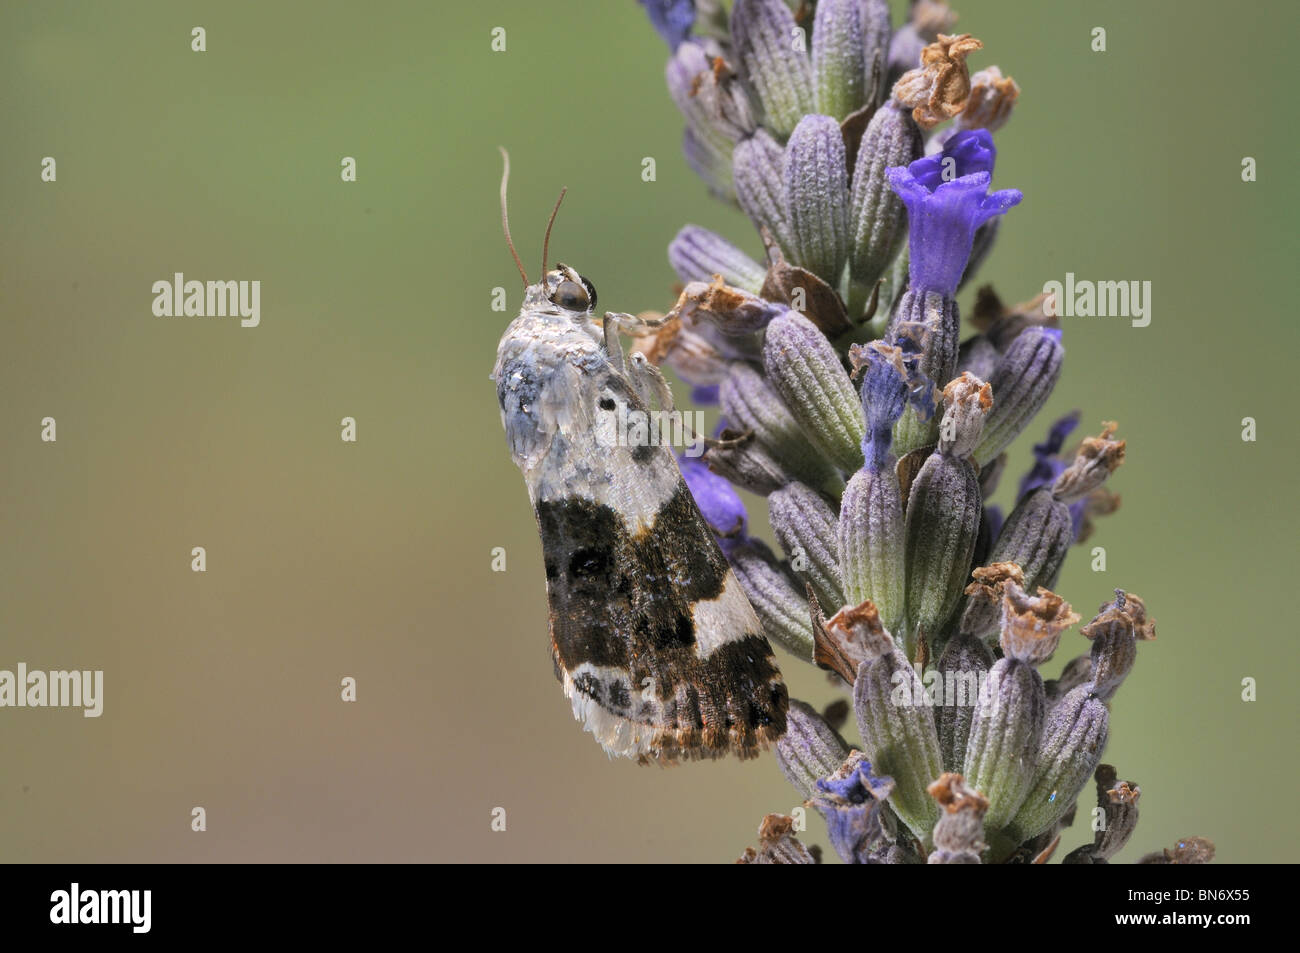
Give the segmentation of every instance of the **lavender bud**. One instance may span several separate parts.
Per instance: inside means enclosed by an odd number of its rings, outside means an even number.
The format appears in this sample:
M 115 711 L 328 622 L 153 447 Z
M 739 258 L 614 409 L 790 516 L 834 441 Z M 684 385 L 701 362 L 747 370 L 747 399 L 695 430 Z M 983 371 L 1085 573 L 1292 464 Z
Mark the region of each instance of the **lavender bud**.
M 763 351 L 763 362 L 768 377 L 792 411 L 830 459 L 845 472 L 856 470 L 864 464 L 861 445 L 865 430 L 865 422 L 858 396 L 834 348 L 811 321 L 794 311 L 788 311 L 768 324 Z
M 948 771 L 965 771 L 965 757 L 971 728 L 983 683 L 987 673 L 994 663 L 992 653 L 982 640 L 970 635 L 960 634 L 950 640 L 943 650 L 937 665 L 944 689 L 943 703 L 936 709 L 936 725 L 944 768 Z
M 933 640 L 956 608 L 969 574 L 983 505 L 976 472 L 971 461 L 952 452 L 968 448 L 977 437 L 987 399 L 987 386 L 970 377 L 951 382 L 944 392 L 949 408 L 945 416 L 939 450 L 927 459 L 909 489 L 905 531 L 907 620 L 913 633 L 907 644 L 909 655 L 920 633 Z
M 1138 804 L 1141 793 L 1140 788 L 1131 782 L 1117 780 L 1117 773 L 1112 765 L 1101 764 L 1095 774 L 1098 807 L 1103 811 L 1104 825 L 1094 833 L 1094 844 L 1082 846 L 1063 859 L 1063 863 L 1104 864 L 1125 846 L 1136 827 L 1139 813 Z
M 782 0 L 737 0 L 732 12 L 731 29 L 737 56 L 746 82 L 762 106 L 767 126 L 783 138 L 788 137 L 802 116 L 815 110 L 810 64 L 806 52 L 794 48 L 792 40 L 796 30 L 794 16 Z
M 853 683 L 863 662 L 893 649 L 893 639 L 884 629 L 874 605 L 868 600 L 856 606 L 843 606 L 828 622 L 820 617 L 819 607 L 814 602 L 812 609 L 815 637 L 814 661 L 820 667 L 836 673 L 848 684 Z
M 957 605 L 970 569 L 981 511 L 981 501 L 975 472 L 969 462 L 935 453 L 927 459 L 909 492 L 905 526 L 906 609 L 912 636 L 907 640 L 907 651 L 911 654 L 920 633 L 933 640 Z
M 838 123 L 828 116 L 813 114 L 800 120 L 789 140 L 784 157 L 783 180 L 794 245 L 791 257 L 794 263 L 814 273 L 833 286 L 838 284 L 848 253 L 848 182 L 843 138 Z
M 761 540 L 747 539 L 730 545 L 726 551 L 727 558 L 750 602 L 763 625 L 765 633 L 797 657 L 806 660 L 813 658 L 813 638 L 805 600 L 784 568 L 780 566 L 769 548 Z
M 722 446 L 711 447 L 706 450 L 704 458 L 710 469 L 743 489 L 764 497 L 795 479 L 754 439 L 736 441 Z M 734 432 L 729 432 L 723 436 L 731 435 L 734 439 Z
M 858 0 L 862 27 L 864 76 L 867 88 L 865 101 L 873 105 L 879 105 L 889 87 L 888 77 L 890 45 L 893 32 L 890 9 L 887 0 Z
M 712 113 L 709 102 L 698 94 L 702 83 L 712 80 L 712 58 L 699 42 L 685 42 L 677 47 L 665 68 L 665 79 L 670 96 L 699 142 L 723 157 L 729 157 L 732 143 L 739 137 L 727 137 Z
M 812 65 L 815 105 L 817 112 L 842 120 L 865 102 L 868 75 L 864 69 L 864 39 L 859 0 L 821 0 L 816 9 L 813 28 Z
M 1085 684 L 1073 689 L 1048 714 L 1036 762 L 1037 768 L 1032 786 L 1008 828 L 1009 835 L 1020 843 L 1049 829 L 1073 804 L 1098 765 L 1108 737 L 1109 712 L 1104 702 L 1093 694 L 1090 685 Z
M 765 275 L 765 268 L 720 236 L 700 226 L 686 224 L 670 243 L 668 249 L 669 263 L 682 282 L 711 281 L 714 275 L 721 275 L 727 284 L 755 294 L 761 290 Z
M 1126 441 L 1117 441 L 1110 439 L 1118 426 L 1113 421 L 1104 424 L 1101 436 L 1085 438 L 1074 462 L 1055 481 L 1052 492 L 1056 498 L 1068 504 L 1081 500 L 1100 487 L 1111 473 L 1125 461 Z
M 989 556 L 990 562 L 1012 562 L 1022 568 L 1025 588 L 1040 586 L 1051 588 L 1055 585 L 1064 559 L 1073 540 L 1073 522 L 1068 506 L 1053 497 L 1050 489 L 1040 488 L 1022 498 L 1007 518 Z
M 849 225 L 851 241 L 849 304 L 850 314 L 861 315 L 877 281 L 903 245 L 906 234 L 906 210 L 902 200 L 889 185 L 885 169 L 909 164 L 921 156 L 922 146 L 920 131 L 908 112 L 886 102 L 873 116 L 859 145 L 851 182 Z
M 1144 855 L 1135 863 L 1142 864 L 1197 864 L 1208 863 L 1214 858 L 1215 848 L 1213 842 L 1205 838 L 1195 837 L 1179 838 L 1175 848 L 1166 848 L 1162 851 Z
M 817 797 L 817 782 L 832 775 L 840 769 L 850 752 L 849 746 L 840 736 L 809 704 L 790 698 L 787 714 L 787 731 L 776 744 L 776 759 L 781 772 L 804 799 Z
M 1155 619 L 1147 619 L 1144 602 L 1139 596 L 1116 589 L 1116 601 L 1102 606 L 1098 615 L 1087 625 L 1080 629 L 1083 635 L 1092 640 L 1090 678 L 1097 696 L 1104 701 L 1109 701 L 1132 668 L 1136 658 L 1136 641 L 1155 640 Z
M 993 389 L 994 405 L 985 424 L 984 435 L 974 455 L 977 463 L 983 465 L 996 458 L 1022 432 L 1046 401 L 1060 376 L 1064 353 L 1059 329 L 1028 328 L 1018 335 L 999 361 L 990 381 Z
M 842 496 L 839 532 L 841 568 L 850 605 L 871 599 L 892 631 L 901 631 L 905 606 L 904 579 L 904 506 L 896 459 L 892 452 L 892 428 L 909 403 L 932 411 L 934 399 L 933 385 L 919 374 L 915 357 L 903 348 L 874 342 L 864 347 L 857 345 L 850 349 L 850 361 L 863 372 L 861 394 L 867 423 L 863 446 L 865 467 L 851 478 Z
M 770 522 L 774 532 L 798 574 L 812 583 L 821 603 L 828 606 L 844 606 L 845 602 L 838 562 L 837 515 L 828 503 L 814 490 L 802 483 L 794 482 L 774 492 L 768 497 Z
M 869 599 L 875 604 L 887 628 L 892 631 L 900 631 L 904 609 L 904 520 L 898 479 L 891 465 L 875 474 L 865 467 L 850 478 L 842 496 L 838 534 L 841 572 L 845 588 L 846 603 L 853 606 Z
M 983 841 L 985 818 L 990 802 L 977 791 L 968 785 L 961 774 L 946 772 L 929 786 L 929 793 L 943 809 L 933 831 L 934 849 L 928 857 L 929 864 L 981 864 L 981 855 L 987 846 Z
M 780 396 L 763 374 L 748 364 L 738 362 L 732 364 L 721 385 L 719 394 L 722 411 L 728 421 L 736 427 L 753 432 L 760 445 L 788 472 L 809 486 L 837 493 L 843 483 L 833 464 L 808 438 L 804 430 Z
M 966 598 L 959 631 L 982 639 L 998 630 L 1002 620 L 1003 602 L 1003 587 L 1009 580 L 1023 586 L 1024 577 L 1021 568 L 1013 562 L 996 562 L 973 569 L 973 581 L 964 589 Z
M 725 150 L 701 137 L 694 127 L 687 125 L 683 131 L 682 146 L 684 156 L 689 167 L 706 185 L 711 194 L 722 201 L 733 203 L 738 201 L 733 172 L 733 160 L 729 150 Z
M 784 150 L 765 129 L 759 129 L 753 136 L 736 145 L 732 161 L 732 171 L 737 201 L 759 231 L 767 229 L 785 254 L 792 257 L 795 248 L 790 225 L 788 203 L 783 182 Z
M 984 333 L 970 337 L 960 345 L 956 369 L 957 373 L 967 371 L 984 380 L 991 380 L 1001 355 L 991 340 Z
M 987 822 L 992 830 L 1001 829 L 1013 817 L 1023 801 L 1033 780 L 1037 752 L 1046 710 L 1045 692 L 1041 678 L 1031 665 L 1017 658 L 1002 658 L 989 671 L 973 719 L 964 760 L 965 770 L 972 784 L 989 798 L 990 807 Z
M 954 124 L 956 129 L 986 129 L 991 132 L 997 131 L 1007 122 L 1020 92 L 1019 87 L 1011 77 L 1004 77 L 997 66 L 990 66 L 970 76 L 971 87 L 966 107 L 957 117 Z
M 696 105 L 692 117 L 698 125 L 705 126 L 725 143 L 735 143 L 752 135 L 758 125 L 747 91 L 729 63 L 720 56 L 709 56 L 707 60 L 707 67 L 696 74 L 689 92 Z
M 694 281 L 686 285 L 668 316 L 680 319 L 685 327 L 704 335 L 708 326 L 725 336 L 720 342 L 729 345 L 728 339 L 743 338 L 764 330 L 772 318 L 786 310 L 784 306 L 772 303 L 748 292 L 726 285 L 718 274 L 710 282 Z
M 938 816 L 937 806 L 927 791 L 928 785 L 942 774 L 942 760 L 931 706 L 926 703 L 926 690 L 915 670 L 892 642 L 886 650 L 861 664 L 854 686 L 854 704 L 859 730 L 867 754 L 876 769 L 887 773 L 894 779 L 895 787 L 890 802 L 899 818 L 921 839 L 925 840 Z
M 950 381 L 944 389 L 945 410 L 942 419 L 937 446 L 938 453 L 958 458 L 968 458 L 979 441 L 985 418 L 993 404 L 993 393 L 989 385 L 967 371 L 960 376 Z

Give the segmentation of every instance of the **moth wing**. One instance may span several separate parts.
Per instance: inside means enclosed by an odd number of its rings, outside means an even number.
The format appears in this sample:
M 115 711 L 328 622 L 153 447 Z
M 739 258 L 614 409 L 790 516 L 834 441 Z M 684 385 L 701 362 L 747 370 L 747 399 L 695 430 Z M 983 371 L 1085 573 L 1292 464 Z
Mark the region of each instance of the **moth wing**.
M 747 758 L 784 733 L 787 692 L 758 619 L 705 523 L 667 446 L 603 446 L 592 437 L 601 430 L 599 402 L 619 388 L 603 381 L 594 400 L 587 385 L 587 401 L 559 401 L 567 412 L 550 444 L 535 504 L 545 559 L 554 661 L 576 715 L 611 754 L 663 761 L 737 754 Z M 581 406 L 598 408 L 584 418 Z M 640 406 L 632 395 L 627 406 Z

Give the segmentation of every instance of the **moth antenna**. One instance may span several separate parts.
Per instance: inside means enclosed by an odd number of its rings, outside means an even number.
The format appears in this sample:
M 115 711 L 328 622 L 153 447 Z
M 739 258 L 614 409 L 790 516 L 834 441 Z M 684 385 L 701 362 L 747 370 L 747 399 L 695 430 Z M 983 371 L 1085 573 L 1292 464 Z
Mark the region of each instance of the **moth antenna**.
M 567 191 L 567 187 L 563 187 L 551 214 L 545 234 L 543 250 L 542 273 L 542 279 L 544 282 L 547 266 L 546 264 L 548 256 L 549 240 L 552 227 L 560 206 Z
M 525 290 L 529 283 L 524 267 L 511 238 L 508 221 L 507 204 L 507 186 L 510 167 L 508 154 L 504 147 L 498 147 L 503 157 L 504 166 L 500 189 L 500 198 L 503 230 L 507 244 L 521 276 Z

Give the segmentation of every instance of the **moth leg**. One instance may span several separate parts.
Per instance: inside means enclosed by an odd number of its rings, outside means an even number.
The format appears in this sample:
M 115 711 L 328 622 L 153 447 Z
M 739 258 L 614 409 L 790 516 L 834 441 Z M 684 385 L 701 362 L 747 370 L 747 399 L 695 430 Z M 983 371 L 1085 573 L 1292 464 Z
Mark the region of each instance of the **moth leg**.
M 649 361 L 641 351 L 633 351 L 628 358 L 629 368 L 628 381 L 646 406 L 650 407 L 650 397 L 654 396 L 657 400 L 658 405 L 662 410 L 670 412 L 675 408 L 670 386 L 659 368 Z
M 754 430 L 748 429 L 740 432 L 729 430 L 723 431 L 724 434 L 731 434 L 735 436 L 704 437 L 705 445 L 710 448 L 723 449 L 730 449 L 743 446 L 751 441 L 754 436 Z
M 622 377 L 628 378 L 621 341 L 618 334 L 619 323 L 617 319 L 621 316 L 607 311 L 603 324 L 603 335 L 604 345 L 608 359 L 613 366 Z
M 624 332 L 634 336 L 641 335 L 664 327 L 672 318 L 670 314 L 654 318 L 622 313 L 607 312 L 606 321 L 613 319 Z

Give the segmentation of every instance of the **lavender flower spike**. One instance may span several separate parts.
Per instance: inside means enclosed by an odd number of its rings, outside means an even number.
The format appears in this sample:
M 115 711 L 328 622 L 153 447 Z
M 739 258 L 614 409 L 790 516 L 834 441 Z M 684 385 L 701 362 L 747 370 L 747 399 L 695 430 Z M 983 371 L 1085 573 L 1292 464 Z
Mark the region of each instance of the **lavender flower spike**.
M 887 173 L 891 186 L 909 209 L 910 286 L 916 290 L 935 291 L 949 298 L 954 294 L 970 255 L 975 231 L 984 223 L 1019 203 L 1024 195 L 1014 188 L 988 194 L 994 153 L 991 137 L 986 130 L 967 130 L 952 136 L 941 155 L 923 157 L 906 166 L 889 169 Z

